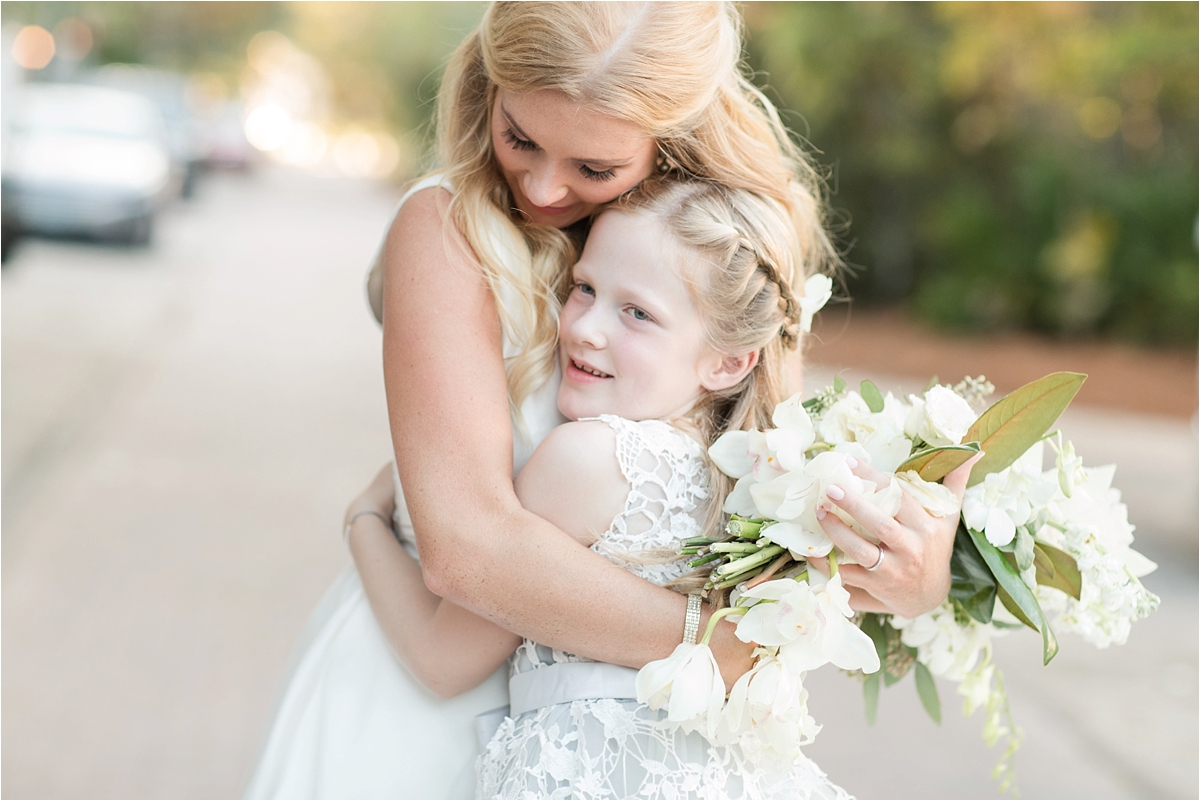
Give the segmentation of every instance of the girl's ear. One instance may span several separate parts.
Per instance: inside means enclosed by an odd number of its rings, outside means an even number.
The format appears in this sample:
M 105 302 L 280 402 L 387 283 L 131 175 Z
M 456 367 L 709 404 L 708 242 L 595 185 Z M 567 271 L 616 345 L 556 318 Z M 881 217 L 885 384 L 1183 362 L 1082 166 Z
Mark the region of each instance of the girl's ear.
M 731 356 L 712 353 L 702 366 L 700 377 L 702 386 L 709 391 L 720 391 L 737 385 L 757 364 L 759 357 L 759 351 L 755 350 L 744 354 Z

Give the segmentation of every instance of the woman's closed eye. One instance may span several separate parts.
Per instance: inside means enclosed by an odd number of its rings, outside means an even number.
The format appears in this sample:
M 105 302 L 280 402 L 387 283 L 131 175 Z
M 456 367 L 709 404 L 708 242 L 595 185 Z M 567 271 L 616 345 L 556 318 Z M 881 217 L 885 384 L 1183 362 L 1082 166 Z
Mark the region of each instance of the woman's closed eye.
M 507 128 L 501 134 L 506 143 L 507 143 L 516 150 L 525 151 L 533 151 L 538 149 L 538 146 L 530 140 L 521 138 L 514 132 L 512 128 Z
M 582 175 L 589 180 L 600 182 L 606 182 L 615 178 L 615 169 L 609 168 L 601 171 L 593 170 L 585 164 L 581 164 L 579 168 Z

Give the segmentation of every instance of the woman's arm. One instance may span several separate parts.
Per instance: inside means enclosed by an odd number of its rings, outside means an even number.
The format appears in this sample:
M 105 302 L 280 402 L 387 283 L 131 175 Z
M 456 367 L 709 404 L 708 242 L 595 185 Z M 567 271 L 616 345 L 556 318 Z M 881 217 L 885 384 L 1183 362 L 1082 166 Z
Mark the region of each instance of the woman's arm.
M 686 602 L 682 596 L 640 579 L 574 542 L 556 527 L 521 507 L 512 484 L 512 440 L 499 320 L 493 297 L 463 240 L 444 218 L 445 192 L 432 188 L 410 197 L 391 228 L 385 249 L 387 269 L 384 291 L 384 365 L 393 442 L 410 515 L 419 541 L 425 580 L 430 589 L 502 626 L 555 648 L 634 668 L 669 655 L 681 639 Z M 722 622 L 712 642 L 728 686 L 751 665 L 751 647 L 735 639 L 732 626 Z M 357 541 L 354 558 L 362 571 L 365 561 L 389 565 L 387 554 L 402 549 L 394 538 L 377 533 Z M 397 579 L 382 569 L 364 571 L 363 580 L 374 607 L 386 606 Z
M 431 593 L 424 584 L 419 563 L 401 548 L 393 550 L 375 549 L 359 555 L 360 540 L 392 536 L 391 528 L 383 521 L 392 519 L 394 494 L 390 463 L 376 477 L 366 491 L 352 502 L 346 514 L 347 537 L 365 584 L 383 581 L 391 582 L 393 589 L 386 597 L 371 598 L 373 612 L 399 659 L 427 688 L 444 698 L 453 697 L 478 685 L 496 670 L 520 643 L 520 638 L 485 619 Z

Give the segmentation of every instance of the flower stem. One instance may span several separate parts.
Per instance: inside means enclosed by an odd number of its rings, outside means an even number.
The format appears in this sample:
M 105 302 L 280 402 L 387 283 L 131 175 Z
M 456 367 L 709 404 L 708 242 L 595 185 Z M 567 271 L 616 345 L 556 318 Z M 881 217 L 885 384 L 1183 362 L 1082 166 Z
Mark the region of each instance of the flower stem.
M 835 550 L 831 550 L 827 556 L 830 573 L 830 578 L 832 578 L 838 574 L 838 562 Z
M 749 589 L 768 580 L 787 562 L 791 560 L 791 553 L 785 553 L 768 566 L 762 573 L 747 582 L 746 588 Z
M 710 617 L 703 635 L 698 644 L 708 645 L 715 630 L 717 622 L 723 618 L 731 614 L 744 614 L 746 609 L 738 607 L 726 607 L 715 611 Z

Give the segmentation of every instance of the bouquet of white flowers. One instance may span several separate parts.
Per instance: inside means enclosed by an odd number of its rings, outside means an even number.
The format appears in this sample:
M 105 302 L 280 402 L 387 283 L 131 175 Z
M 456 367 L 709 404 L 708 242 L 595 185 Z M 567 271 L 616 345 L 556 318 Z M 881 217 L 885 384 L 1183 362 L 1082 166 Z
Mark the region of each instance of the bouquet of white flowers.
M 639 701 L 668 709 L 668 720 L 705 733 L 714 743 L 739 743 L 752 753 L 789 760 L 821 729 L 807 712 L 806 672 L 830 662 L 863 678 L 868 720 L 874 720 L 881 685 L 892 685 L 912 670 L 923 706 L 936 721 L 941 717 L 934 675 L 959 683 L 967 716 L 982 704 L 987 712 L 983 735 L 989 746 L 1004 735 L 1010 742 L 996 769 L 1004 787 L 1011 782 L 1011 758 L 1021 736 L 1009 717 L 1002 681 L 991 659 L 991 639 L 1013 627 L 1027 626 L 1042 634 L 1044 663 L 1059 649 L 1054 631 L 1074 631 L 1099 647 L 1125 642 L 1131 622 L 1152 612 L 1159 600 L 1138 581 L 1156 566 L 1131 548 L 1133 533 L 1118 491 L 1111 487 L 1114 467 L 1086 468 L 1060 432 L 1047 433 L 1086 378 L 1078 373 L 1054 373 L 1017 390 L 979 415 L 971 408 L 994 390 L 981 376 L 950 387 L 933 382 L 922 395 L 900 400 L 865 380 L 856 393 L 839 380 L 806 402 L 795 396 L 776 407 L 772 430 L 727 432 L 708 451 L 717 468 L 738 481 L 722 507 L 731 518 L 722 536 L 685 541 L 680 552 L 698 557 L 689 564 L 708 571 L 707 590 L 729 604 L 714 614 L 699 645 L 681 645 L 670 658 L 646 665 L 638 676 Z M 853 490 L 889 517 L 896 514 L 906 492 L 936 517 L 956 512 L 957 498 L 938 481 L 983 450 L 968 482 L 951 561 L 952 588 L 940 607 L 913 620 L 882 614 L 854 614 L 838 573 L 839 553 L 818 523 L 817 511 L 825 507 L 862 535 L 871 537 L 848 513 L 827 502 L 826 490 L 832 483 Z M 737 616 L 737 637 L 758 644 L 756 665 L 736 683 L 728 699 L 707 643 L 718 618 Z M 867 462 L 890 478 L 884 486 L 850 472 L 855 458 Z M 830 576 L 808 567 L 809 557 L 827 557 Z M 1054 469 L 1042 470 L 1044 442 L 1057 454 Z

